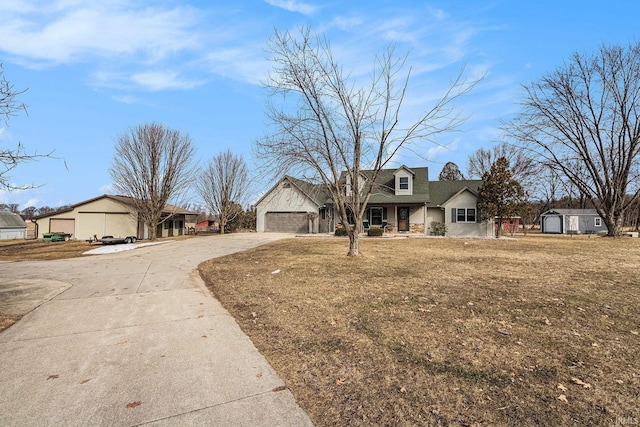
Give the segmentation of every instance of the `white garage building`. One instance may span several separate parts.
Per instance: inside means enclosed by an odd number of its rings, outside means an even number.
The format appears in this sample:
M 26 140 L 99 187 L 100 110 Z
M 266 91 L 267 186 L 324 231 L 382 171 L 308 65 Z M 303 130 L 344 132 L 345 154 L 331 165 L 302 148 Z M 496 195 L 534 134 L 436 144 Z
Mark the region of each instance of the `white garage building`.
M 134 236 L 139 239 L 146 239 L 150 238 L 149 230 L 143 222 L 138 220 L 138 215 L 129 198 L 124 196 L 108 195 L 104 195 L 76 204 L 62 210 L 37 217 L 37 236 L 42 239 L 43 233 L 54 232 L 62 232 L 72 234 L 72 239 L 87 240 L 95 236 L 100 237 L 108 235 L 116 237 Z M 191 212 L 171 205 L 167 205 L 163 214 L 162 222 L 155 231 L 156 237 L 166 237 L 183 235 L 186 224 L 186 217 L 196 215 Z
M 26 235 L 27 225 L 20 215 L 11 212 L 1 211 L 0 214 L 0 240 L 19 239 L 25 239 Z

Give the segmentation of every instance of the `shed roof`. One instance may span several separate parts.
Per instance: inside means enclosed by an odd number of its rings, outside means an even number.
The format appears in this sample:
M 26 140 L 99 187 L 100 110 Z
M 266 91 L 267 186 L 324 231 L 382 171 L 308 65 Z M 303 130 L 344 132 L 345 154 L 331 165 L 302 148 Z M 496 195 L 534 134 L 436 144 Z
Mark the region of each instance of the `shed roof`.
M 596 209 L 550 209 L 542 214 L 542 216 L 551 215 L 572 215 L 576 216 L 583 215 L 588 215 L 590 216 L 599 215 Z
M 119 195 L 111 195 L 103 194 L 105 195 L 98 196 L 52 212 L 36 216 L 35 219 L 39 219 L 44 218 L 62 213 L 71 211 L 77 207 L 90 203 L 103 198 L 107 198 L 118 201 L 127 205 L 132 206 L 134 201 L 131 197 Z M 192 215 L 196 215 L 196 213 L 187 210 L 170 204 L 165 205 L 164 213 Z
M 20 215 L 12 212 L 4 211 L 0 211 L 0 228 L 28 228 L 25 222 Z

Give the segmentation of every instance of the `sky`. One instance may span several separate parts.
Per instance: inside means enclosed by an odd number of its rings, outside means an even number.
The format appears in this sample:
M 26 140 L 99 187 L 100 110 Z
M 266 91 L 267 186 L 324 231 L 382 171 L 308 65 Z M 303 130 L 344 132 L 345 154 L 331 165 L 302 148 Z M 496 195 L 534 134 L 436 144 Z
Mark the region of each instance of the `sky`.
M 201 164 L 226 149 L 243 156 L 253 171 L 260 160 L 252 157 L 252 143 L 264 135 L 266 125 L 265 104 L 269 96 L 263 85 L 272 67 L 266 47 L 275 30 L 282 32 L 306 26 L 326 37 L 343 68 L 365 78 L 371 71 L 375 54 L 393 44 L 398 52 L 408 52 L 407 66 L 412 68 L 408 96 L 402 115 L 409 119 L 427 110 L 465 66 L 466 78 L 484 77 L 471 93 L 456 102 L 456 111 L 468 119 L 454 132 L 440 135 L 436 144 L 426 143 L 419 157 L 406 152 L 395 161 L 410 167 L 429 167 L 430 179 L 435 180 L 446 161 L 454 161 L 465 174 L 468 156 L 480 148 L 490 148 L 500 142 L 500 124 L 517 113 L 523 86 L 562 66 L 573 53 L 594 53 L 601 45 L 638 43 L 640 3 L 634 0 L 529 1 L 505 0 L 444 1 L 392 0 L 248 0 L 91 0 L 4 0 L 0 2 L 0 58 L 6 79 L 18 90 L 27 89 L 18 99 L 27 105 L 27 114 L 19 114 L 0 124 L 0 149 L 10 149 L 22 144 L 29 153 L 52 153 L 53 157 L 22 164 L 8 174 L 12 185 L 34 184 L 36 188 L 14 191 L 0 190 L 0 203 L 40 207 L 73 204 L 104 194 L 114 194 L 109 171 L 117 137 L 137 125 L 156 122 L 191 136 Z M 262 179 L 253 184 L 254 200 L 275 183 Z

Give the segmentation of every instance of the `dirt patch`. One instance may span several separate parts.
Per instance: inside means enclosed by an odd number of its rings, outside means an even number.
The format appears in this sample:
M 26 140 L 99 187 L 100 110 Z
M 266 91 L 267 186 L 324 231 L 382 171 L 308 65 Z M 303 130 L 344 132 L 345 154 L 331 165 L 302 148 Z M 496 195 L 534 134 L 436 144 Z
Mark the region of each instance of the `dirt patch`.
M 21 316 L 8 315 L 6 314 L 0 313 L 0 332 L 4 331 L 18 321 L 21 317 Z
M 362 257 L 346 258 L 347 242 L 343 239 L 300 239 L 283 241 L 201 264 L 200 269 L 204 280 L 282 377 L 316 425 L 609 425 L 617 418 L 639 418 L 640 370 L 637 361 L 640 327 L 637 267 L 640 262 L 640 239 L 529 237 L 511 241 L 440 239 L 362 239 Z

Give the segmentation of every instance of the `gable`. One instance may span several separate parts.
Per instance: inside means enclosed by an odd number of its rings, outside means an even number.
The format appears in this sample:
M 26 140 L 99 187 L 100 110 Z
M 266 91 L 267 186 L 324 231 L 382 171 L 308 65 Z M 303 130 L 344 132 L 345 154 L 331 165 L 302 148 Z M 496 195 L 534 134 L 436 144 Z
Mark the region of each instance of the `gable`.
M 456 193 L 442 204 L 442 206 L 447 207 L 451 206 L 462 207 L 476 207 L 477 201 L 477 197 L 476 193 L 472 192 L 469 188 L 465 187 Z
M 401 196 L 405 195 L 408 196 L 413 195 L 414 179 L 415 173 L 409 169 L 404 166 L 394 172 L 394 191 L 396 196 Z
M 256 209 L 264 212 L 273 211 L 316 211 L 320 204 L 315 200 L 305 191 L 301 187 L 300 183 L 311 184 L 286 176 L 281 180 L 264 195 L 256 204 Z M 316 189 L 313 191 L 320 191 Z

